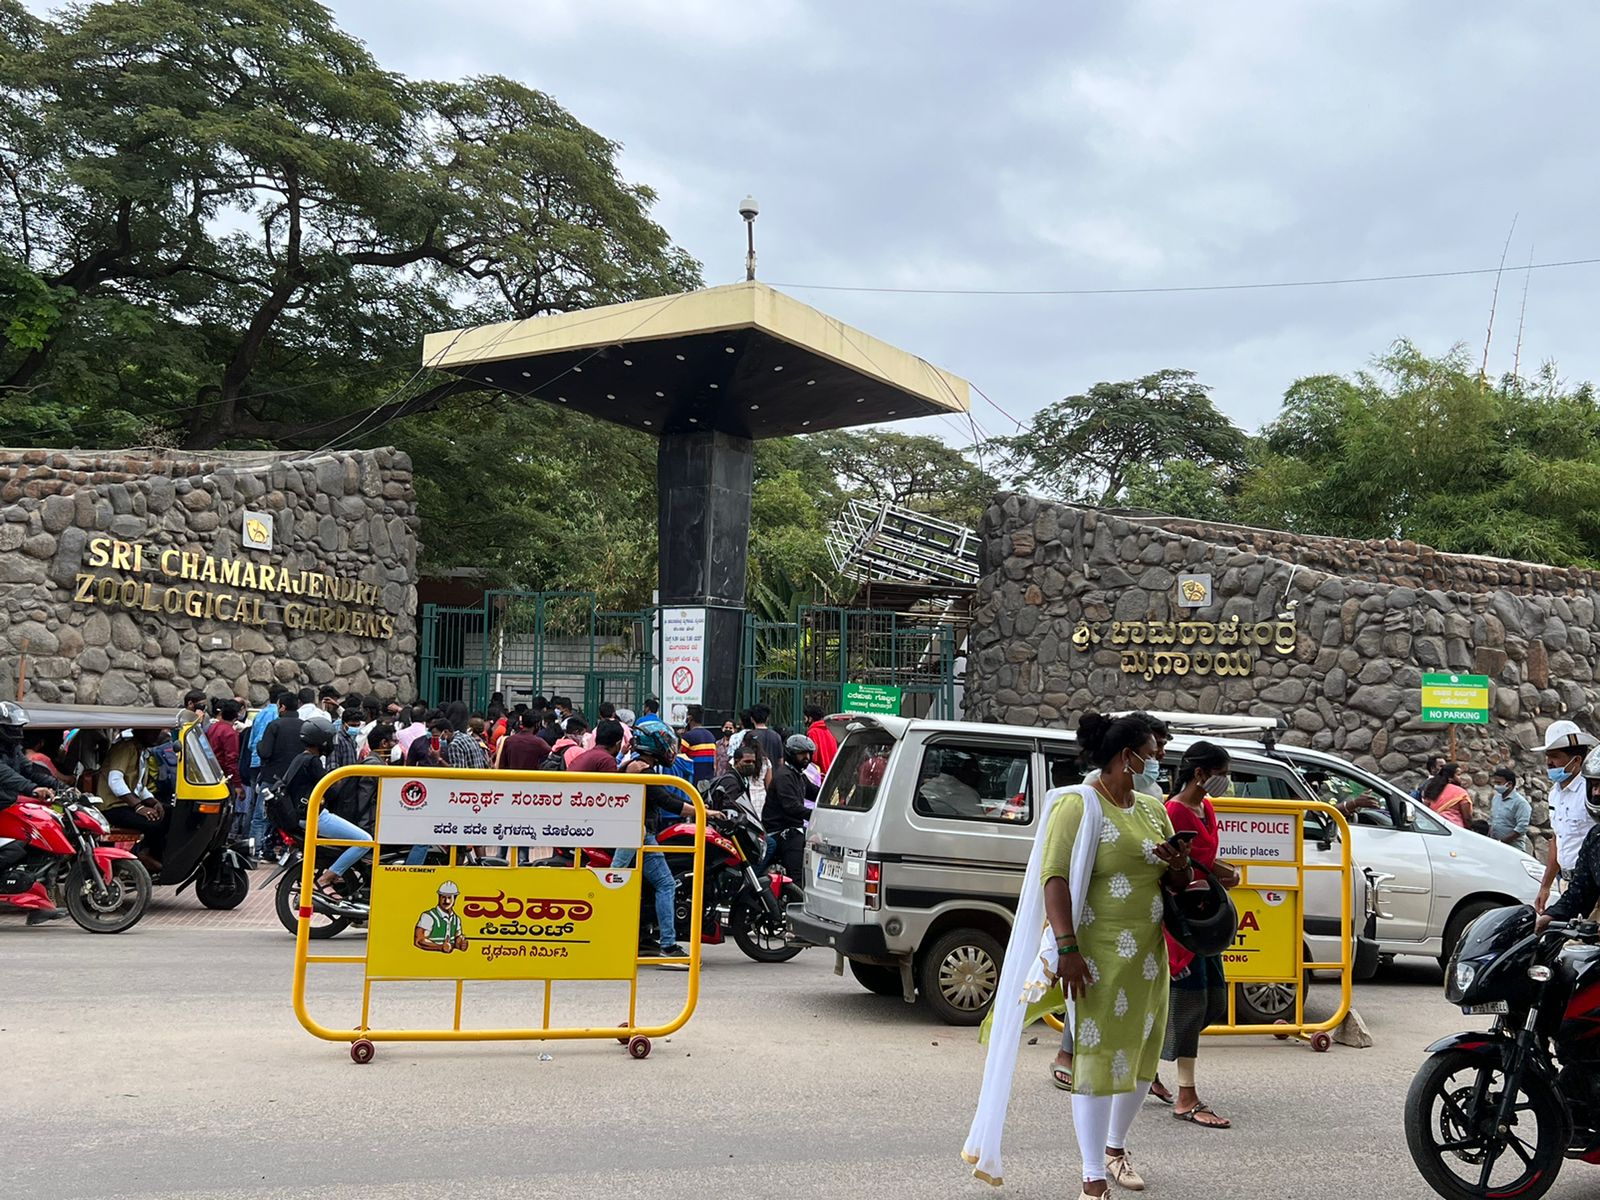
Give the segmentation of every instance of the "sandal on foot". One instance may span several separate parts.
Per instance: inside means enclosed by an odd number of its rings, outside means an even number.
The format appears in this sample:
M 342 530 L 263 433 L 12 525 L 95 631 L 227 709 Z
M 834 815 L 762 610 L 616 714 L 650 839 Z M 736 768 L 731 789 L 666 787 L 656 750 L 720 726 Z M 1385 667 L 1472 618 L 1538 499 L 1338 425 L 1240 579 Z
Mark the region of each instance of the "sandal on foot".
M 1130 1191 L 1144 1191 L 1146 1186 L 1145 1181 L 1132 1166 L 1130 1158 L 1126 1153 L 1118 1156 L 1107 1156 L 1106 1167 L 1108 1180 Z
M 1152 1082 L 1149 1093 L 1151 1097 L 1168 1106 L 1173 1106 L 1175 1102 L 1175 1095 L 1157 1078 Z
M 1055 1087 L 1069 1092 L 1073 1090 L 1073 1077 L 1071 1068 L 1054 1065 L 1051 1069 L 1051 1078 Z
M 1215 1129 L 1231 1129 L 1231 1121 L 1218 1115 L 1207 1104 L 1201 1103 L 1191 1109 L 1183 1111 L 1174 1111 L 1172 1115 L 1176 1120 L 1188 1122 L 1202 1128 Z M 1210 1116 L 1211 1120 L 1200 1120 L 1201 1115 Z

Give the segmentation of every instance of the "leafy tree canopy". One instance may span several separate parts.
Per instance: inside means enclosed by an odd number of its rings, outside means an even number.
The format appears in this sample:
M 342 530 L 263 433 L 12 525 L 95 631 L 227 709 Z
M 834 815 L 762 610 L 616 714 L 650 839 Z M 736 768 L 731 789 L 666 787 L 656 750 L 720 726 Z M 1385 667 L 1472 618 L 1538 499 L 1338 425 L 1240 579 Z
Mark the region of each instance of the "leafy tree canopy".
M 1018 482 L 1056 496 L 1107 506 L 1123 503 L 1125 491 L 1136 471 L 1180 458 L 1198 466 L 1226 465 L 1243 457 L 1247 436 L 1217 410 L 1192 371 L 1165 369 L 1137 380 L 1097 383 L 1085 394 L 1068 397 L 1037 412 L 1027 429 L 1015 436 L 994 439 L 993 445 L 1004 455 Z

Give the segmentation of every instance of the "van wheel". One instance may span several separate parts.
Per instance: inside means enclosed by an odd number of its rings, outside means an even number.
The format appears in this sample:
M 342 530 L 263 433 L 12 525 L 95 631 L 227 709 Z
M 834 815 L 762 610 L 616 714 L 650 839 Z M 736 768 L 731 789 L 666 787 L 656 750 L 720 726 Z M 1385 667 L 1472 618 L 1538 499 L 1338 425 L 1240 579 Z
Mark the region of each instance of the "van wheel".
M 954 929 L 938 938 L 922 956 L 918 970 L 919 988 L 930 1009 L 944 1024 L 977 1026 L 987 1013 L 997 991 L 1004 948 L 997 939 L 977 928 Z
M 894 968 L 871 964 L 862 963 L 852 959 L 849 963 L 850 969 L 857 981 L 868 990 L 878 995 L 898 998 L 903 996 L 900 972 Z

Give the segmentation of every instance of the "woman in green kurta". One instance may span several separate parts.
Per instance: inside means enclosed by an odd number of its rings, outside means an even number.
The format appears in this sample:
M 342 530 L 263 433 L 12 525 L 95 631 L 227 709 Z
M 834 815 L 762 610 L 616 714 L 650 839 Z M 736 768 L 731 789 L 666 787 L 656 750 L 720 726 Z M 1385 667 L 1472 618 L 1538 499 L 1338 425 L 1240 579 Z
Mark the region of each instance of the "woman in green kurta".
M 1159 750 L 1148 724 L 1134 717 L 1113 720 L 1085 713 L 1077 735 L 1087 758 L 1102 770 L 1094 783 L 1068 792 L 1057 801 L 1047 830 L 1042 872 L 1047 916 L 1057 938 L 1057 973 L 1071 1000 L 1075 1042 L 1073 1115 L 1083 1157 L 1084 1196 L 1097 1197 L 1105 1194 L 1107 1177 L 1135 1191 L 1144 1186 L 1125 1153 L 1126 1134 L 1157 1070 L 1166 1024 L 1169 981 L 1160 884 L 1164 874 L 1187 879 L 1187 854 L 1168 843 L 1174 831 L 1163 805 L 1156 798 L 1134 792 L 1134 780 Z M 1087 807 L 1099 827 L 1098 844 L 1081 848 L 1076 845 Z M 1089 870 L 1087 880 L 1074 879 L 1074 861 Z

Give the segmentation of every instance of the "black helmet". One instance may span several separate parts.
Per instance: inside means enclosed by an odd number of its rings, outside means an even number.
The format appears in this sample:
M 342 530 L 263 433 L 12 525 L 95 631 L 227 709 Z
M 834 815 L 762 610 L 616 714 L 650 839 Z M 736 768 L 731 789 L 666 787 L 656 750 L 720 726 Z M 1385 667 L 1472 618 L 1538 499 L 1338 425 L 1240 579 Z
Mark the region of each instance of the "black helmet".
M 1198 957 L 1212 957 L 1220 954 L 1233 944 L 1238 924 L 1237 913 L 1227 891 L 1214 875 L 1205 872 L 1210 887 L 1205 891 L 1171 890 L 1163 886 L 1164 927 L 1174 941 Z
M 23 738 L 25 728 L 29 723 L 28 713 L 21 705 L 12 701 L 0 701 L 0 739 L 10 743 L 20 744 Z
M 300 728 L 300 738 L 305 745 L 325 750 L 332 746 L 336 737 L 336 732 L 332 723 L 324 718 L 313 718 L 303 722 Z

